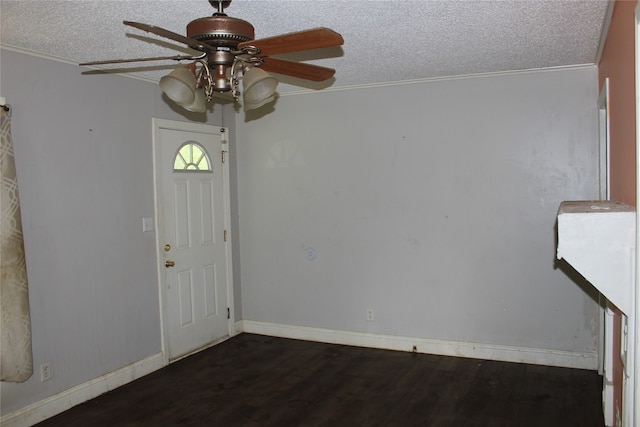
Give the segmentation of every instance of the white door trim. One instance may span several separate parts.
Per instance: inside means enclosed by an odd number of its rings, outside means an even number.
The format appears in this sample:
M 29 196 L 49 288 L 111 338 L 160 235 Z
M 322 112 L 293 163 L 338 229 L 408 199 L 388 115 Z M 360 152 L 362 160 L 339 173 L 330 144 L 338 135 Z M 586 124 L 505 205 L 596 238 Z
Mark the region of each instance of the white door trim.
M 631 423 L 627 425 L 636 425 L 640 420 L 640 402 L 637 401 L 640 394 L 640 351 L 638 351 L 638 345 L 640 345 L 640 271 L 640 250 L 638 250 L 640 242 L 640 216 L 636 207 L 636 237 L 635 264 L 635 278 L 632 293 L 634 297 L 634 318 L 631 319 L 633 327 L 633 333 L 629 338 L 632 344 L 634 351 L 634 368 L 631 378 L 632 383 L 631 388 L 632 393 L 628 402 L 622 402 L 628 404 L 630 413 L 627 420 Z M 640 126 L 640 2 L 638 2 L 635 11 L 635 35 L 634 39 L 635 47 L 635 83 L 636 91 L 635 96 L 636 118 L 636 205 L 637 207 L 640 200 L 640 130 L 637 126 Z
M 228 156 L 228 128 L 210 125 L 154 118 L 152 118 L 154 201 L 156 232 L 156 253 L 157 275 L 159 294 L 159 305 L 161 340 L 161 348 L 165 365 L 177 360 L 169 360 L 168 341 L 167 314 L 165 308 L 167 293 L 162 281 L 164 265 L 164 257 L 161 246 L 163 245 L 158 224 L 160 224 L 161 219 L 159 215 L 161 199 L 157 180 L 158 154 L 159 133 L 161 129 L 166 129 L 191 132 L 206 132 L 216 128 L 221 131 L 224 154 Z M 229 337 L 235 335 L 235 318 L 232 264 L 231 231 L 229 164 L 227 159 L 222 164 L 224 226 L 226 231 L 225 250 L 227 297 L 227 306 L 231 309 L 228 324 Z

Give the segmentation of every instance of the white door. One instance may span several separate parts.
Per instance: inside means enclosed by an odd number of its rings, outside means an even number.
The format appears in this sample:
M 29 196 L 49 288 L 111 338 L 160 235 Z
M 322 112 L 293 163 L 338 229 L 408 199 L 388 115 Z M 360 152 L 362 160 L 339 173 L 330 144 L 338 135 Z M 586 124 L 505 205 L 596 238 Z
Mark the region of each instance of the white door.
M 228 171 L 222 157 L 226 154 L 226 129 L 212 126 L 154 119 L 154 139 L 159 271 L 163 329 L 165 341 L 165 351 L 169 360 L 173 360 L 208 346 L 230 335 L 232 322 L 229 309 L 231 305 L 230 249 L 227 241 L 228 205 Z

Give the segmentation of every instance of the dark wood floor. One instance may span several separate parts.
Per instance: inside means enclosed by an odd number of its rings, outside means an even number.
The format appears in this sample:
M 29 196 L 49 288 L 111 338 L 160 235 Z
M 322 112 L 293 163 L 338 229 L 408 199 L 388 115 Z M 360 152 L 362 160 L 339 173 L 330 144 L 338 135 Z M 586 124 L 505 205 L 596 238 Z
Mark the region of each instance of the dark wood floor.
M 223 427 L 246 426 L 347 426 L 351 427 L 372 426 L 454 426 L 458 427 L 489 426 L 522 427 L 526 426 L 603 427 L 601 403 L 601 377 L 590 371 L 379 350 L 242 334 L 216 346 L 184 359 L 136 381 L 69 410 L 38 425 L 43 426 L 218 426 Z

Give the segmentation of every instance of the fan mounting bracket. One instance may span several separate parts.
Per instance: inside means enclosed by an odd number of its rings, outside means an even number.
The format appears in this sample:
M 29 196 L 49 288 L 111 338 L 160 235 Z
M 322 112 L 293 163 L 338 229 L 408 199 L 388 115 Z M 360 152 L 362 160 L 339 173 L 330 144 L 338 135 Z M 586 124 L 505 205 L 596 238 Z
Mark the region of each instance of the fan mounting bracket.
M 230 5 L 231 1 L 232 0 L 209 0 L 209 2 L 213 7 L 217 9 L 219 13 L 222 13 L 224 9 L 228 7 Z

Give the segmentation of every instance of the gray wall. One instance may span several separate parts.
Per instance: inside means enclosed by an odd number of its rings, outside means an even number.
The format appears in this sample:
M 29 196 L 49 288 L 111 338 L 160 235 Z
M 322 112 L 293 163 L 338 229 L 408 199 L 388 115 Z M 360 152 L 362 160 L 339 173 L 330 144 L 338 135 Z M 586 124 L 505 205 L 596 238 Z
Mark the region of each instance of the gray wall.
M 248 121 L 228 105 L 223 119 L 219 105 L 207 122 L 230 127 L 236 318 L 341 330 L 594 352 L 597 311 L 593 299 L 563 271 L 554 268 L 554 220 L 561 200 L 597 197 L 596 69 L 590 68 L 507 75 L 280 97 L 274 112 Z M 1 50 L 0 92 L 13 106 L 13 132 L 22 206 L 32 313 L 34 366 L 50 360 L 54 378 L 41 384 L 38 372 L 24 384 L 1 383 L 1 412 L 5 414 L 161 351 L 154 233 L 142 233 L 141 217 L 154 216 L 151 117 L 202 121 L 202 117 L 184 117 L 165 104 L 157 85 L 120 76 L 82 75 L 79 67 Z M 314 262 L 303 257 L 308 246 L 318 250 Z M 367 307 L 375 309 L 375 323 L 364 320 Z
M 597 198 L 597 68 L 583 68 L 509 74 L 286 96 L 279 98 L 274 112 L 261 118 L 237 123 L 239 226 L 243 314 L 245 320 L 347 331 L 592 353 L 597 345 L 597 306 L 587 285 L 575 282 L 555 264 L 555 217 L 561 200 Z M 305 258 L 305 249 L 314 247 L 318 257 L 311 261 Z M 375 322 L 366 321 L 366 308 L 374 308 Z
M 4 414 L 152 355 L 161 352 L 158 291 L 155 255 L 155 232 L 142 233 L 142 217 L 154 217 L 153 157 L 152 152 L 152 117 L 188 121 L 166 104 L 156 84 L 113 75 L 82 75 L 79 67 L 2 49 L 0 92 L 12 106 L 12 129 L 22 210 L 31 307 L 34 362 L 34 376 L 24 384 L 2 383 L 0 412 Z M 52 380 L 40 383 L 39 364 L 51 361 Z M 220 124 L 219 109 L 207 119 L 212 124 Z M 203 115 L 189 118 L 200 121 L 207 120 Z

